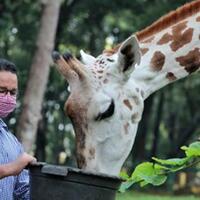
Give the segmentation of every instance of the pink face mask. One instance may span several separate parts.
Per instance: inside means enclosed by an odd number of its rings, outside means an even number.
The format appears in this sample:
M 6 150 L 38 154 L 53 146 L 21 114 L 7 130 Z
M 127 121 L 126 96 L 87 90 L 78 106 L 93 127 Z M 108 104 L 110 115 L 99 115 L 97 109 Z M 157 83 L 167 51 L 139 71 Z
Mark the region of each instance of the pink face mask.
M 9 95 L 11 94 L 0 94 L 0 118 L 4 118 L 8 116 L 8 114 L 9 114 L 15 109 L 16 105 L 16 97 L 14 96 Z

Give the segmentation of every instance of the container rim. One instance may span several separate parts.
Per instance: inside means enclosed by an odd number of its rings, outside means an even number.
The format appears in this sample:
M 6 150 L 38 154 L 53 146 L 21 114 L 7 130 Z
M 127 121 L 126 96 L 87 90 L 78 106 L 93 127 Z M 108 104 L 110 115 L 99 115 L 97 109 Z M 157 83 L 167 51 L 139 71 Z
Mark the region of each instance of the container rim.
M 65 176 L 70 172 L 78 173 L 91 176 L 97 176 L 103 178 L 108 178 L 117 180 L 122 182 L 124 181 L 121 177 L 107 174 L 103 173 L 98 173 L 91 171 L 81 169 L 73 167 L 67 166 L 57 165 L 49 164 L 45 162 L 32 162 L 25 168 L 29 169 L 37 167 L 41 168 L 41 170 L 43 173 L 50 174 Z

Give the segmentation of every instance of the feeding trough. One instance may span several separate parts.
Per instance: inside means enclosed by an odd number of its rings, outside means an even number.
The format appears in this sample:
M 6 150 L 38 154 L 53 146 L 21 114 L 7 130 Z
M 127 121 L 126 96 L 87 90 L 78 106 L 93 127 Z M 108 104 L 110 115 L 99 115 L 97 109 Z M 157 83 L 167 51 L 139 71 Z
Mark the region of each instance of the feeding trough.
M 113 176 L 109 176 L 104 174 L 99 174 L 87 172 L 79 169 L 68 167 L 55 165 L 51 165 L 44 163 L 36 163 L 29 166 L 30 176 L 31 196 L 31 200 L 92 200 L 114 200 L 116 195 L 116 191 L 117 191 L 121 183 L 121 179 L 117 177 Z

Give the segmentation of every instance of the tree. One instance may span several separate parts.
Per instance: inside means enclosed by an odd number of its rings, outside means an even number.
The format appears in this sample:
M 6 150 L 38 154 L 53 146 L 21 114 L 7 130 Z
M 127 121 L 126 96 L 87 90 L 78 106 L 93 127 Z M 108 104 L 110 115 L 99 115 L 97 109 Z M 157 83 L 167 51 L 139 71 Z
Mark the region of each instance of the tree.
M 33 59 L 25 92 L 23 103 L 23 108 L 21 114 L 19 118 L 19 123 L 17 129 L 17 135 L 21 140 L 24 147 L 27 152 L 31 151 L 34 143 L 35 143 L 36 133 L 38 125 L 38 122 L 41 116 L 41 110 L 43 98 L 47 83 L 49 72 L 49 68 L 51 61 L 51 53 L 53 49 L 59 13 L 59 9 L 61 4 L 61 0 L 53 1 L 55 0 L 50 0 L 46 1 L 42 0 L 41 2 L 43 6 L 40 29 L 38 35 L 36 46 L 35 54 Z

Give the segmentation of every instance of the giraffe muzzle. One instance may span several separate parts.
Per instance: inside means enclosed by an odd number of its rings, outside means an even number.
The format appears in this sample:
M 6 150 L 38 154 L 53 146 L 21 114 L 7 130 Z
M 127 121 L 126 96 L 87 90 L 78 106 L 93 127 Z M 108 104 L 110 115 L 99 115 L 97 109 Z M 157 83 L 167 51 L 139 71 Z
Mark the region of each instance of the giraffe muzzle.
M 67 52 L 63 54 L 58 53 L 60 52 L 54 51 L 52 53 L 52 58 L 55 64 L 57 69 L 60 73 L 62 75 L 69 81 L 67 82 L 74 82 L 81 81 L 85 83 L 84 86 L 89 85 L 90 81 L 88 74 L 88 71 L 83 64 L 70 53 L 68 52 Z M 75 77 L 75 73 L 76 74 L 78 78 Z

